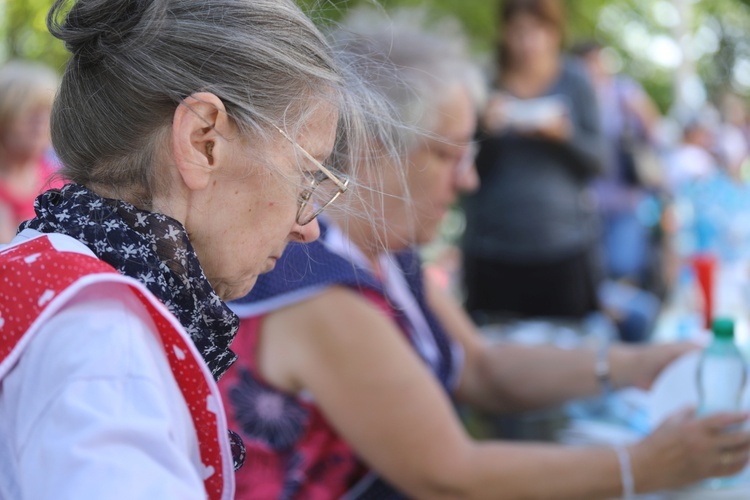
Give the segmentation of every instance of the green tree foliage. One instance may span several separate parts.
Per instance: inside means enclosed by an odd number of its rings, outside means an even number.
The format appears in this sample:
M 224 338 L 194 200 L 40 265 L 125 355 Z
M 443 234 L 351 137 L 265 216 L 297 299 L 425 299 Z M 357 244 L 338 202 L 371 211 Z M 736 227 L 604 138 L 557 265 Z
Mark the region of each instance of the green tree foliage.
M 67 54 L 61 42 L 53 38 L 48 32 L 46 26 L 46 15 L 52 3 L 52 0 L 0 0 L 0 37 L 2 41 L 0 48 L 5 59 L 18 58 L 29 59 L 44 62 L 60 71 L 67 58 Z
M 371 0 L 299 0 L 299 4 L 317 20 L 323 23 L 340 19 L 349 8 L 364 4 L 386 9 L 398 6 L 428 5 L 437 18 L 442 14 L 449 14 L 458 18 L 464 26 L 467 34 L 477 51 L 485 52 L 490 50 L 496 37 L 497 2 L 490 0 L 385 0 L 378 2 Z M 40 60 L 59 68 L 64 64 L 67 55 L 61 43 L 48 34 L 45 23 L 47 12 L 53 0 L 0 0 L 0 37 L 4 42 L 0 46 L 4 51 L 5 58 L 25 58 Z M 596 17 L 602 5 L 608 3 L 603 0 L 575 0 L 570 3 L 571 38 L 592 35 L 596 24 Z
M 453 16 L 460 20 L 468 37 L 469 37 L 477 51 L 486 52 L 492 50 L 497 37 L 497 22 L 499 3 L 495 0 L 330 0 L 298 0 L 299 4 L 316 19 L 339 20 L 349 8 L 364 5 L 387 9 L 396 7 L 427 6 L 437 19 L 442 15 Z M 569 23 L 567 37 L 568 41 L 594 36 L 599 10 L 611 0 L 573 0 L 566 1 Z
M 625 70 L 643 82 L 664 109 L 671 103 L 675 69 L 655 64 L 651 53 L 656 49 L 634 47 L 628 40 L 627 30 L 642 30 L 652 38 L 661 34 L 672 36 L 671 28 L 658 21 L 657 4 L 666 4 L 677 0 L 563 0 L 568 10 L 567 42 L 571 43 L 583 39 L 595 38 L 613 47 L 622 59 Z M 696 32 L 702 26 L 708 26 L 716 34 L 719 45 L 717 50 L 697 59 L 697 66 L 709 91 L 716 93 L 731 87 L 746 94 L 750 91 L 750 44 L 747 37 L 750 32 L 750 0 L 697 0 L 693 3 L 695 11 L 693 28 Z M 453 15 L 461 21 L 476 53 L 487 59 L 497 38 L 496 25 L 498 2 L 494 0 L 298 0 L 299 4 L 321 24 L 334 22 L 342 17 L 349 8 L 363 4 L 387 9 L 398 6 L 427 5 L 436 18 L 446 14 Z M 0 0 L 0 60 L 11 58 L 26 58 L 45 62 L 60 71 L 68 56 L 61 43 L 47 33 L 45 19 L 53 0 Z

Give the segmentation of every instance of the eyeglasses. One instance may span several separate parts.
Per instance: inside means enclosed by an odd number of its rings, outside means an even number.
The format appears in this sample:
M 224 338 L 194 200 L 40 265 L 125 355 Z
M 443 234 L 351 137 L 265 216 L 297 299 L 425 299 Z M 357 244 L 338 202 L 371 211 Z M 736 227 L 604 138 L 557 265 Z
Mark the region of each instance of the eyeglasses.
M 274 127 L 310 161 L 319 169 L 315 172 L 305 172 L 309 184 L 304 188 L 298 200 L 299 206 L 296 218 L 296 223 L 303 226 L 310 223 L 342 194 L 347 190 L 350 181 L 347 176 L 333 172 L 316 159 L 295 141 L 281 128 Z

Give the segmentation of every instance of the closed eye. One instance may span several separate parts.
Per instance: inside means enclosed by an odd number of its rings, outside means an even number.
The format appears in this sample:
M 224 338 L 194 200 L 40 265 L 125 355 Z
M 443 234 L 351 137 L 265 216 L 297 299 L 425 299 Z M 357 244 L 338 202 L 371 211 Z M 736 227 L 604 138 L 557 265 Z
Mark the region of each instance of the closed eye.
M 308 190 L 312 187 L 314 187 L 329 179 L 329 178 L 323 171 L 319 170 L 311 170 L 309 171 L 304 171 L 303 175 L 305 179 L 304 184 L 304 189 Z

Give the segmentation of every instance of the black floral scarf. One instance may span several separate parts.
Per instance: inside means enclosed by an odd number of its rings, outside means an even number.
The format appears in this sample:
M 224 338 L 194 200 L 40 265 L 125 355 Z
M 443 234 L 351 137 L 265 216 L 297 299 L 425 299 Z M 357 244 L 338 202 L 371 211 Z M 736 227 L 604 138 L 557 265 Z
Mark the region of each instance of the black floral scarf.
M 123 201 L 103 198 L 81 185 L 68 184 L 60 189 L 47 191 L 35 200 L 36 217 L 24 223 L 20 229 L 32 229 L 45 233 L 61 233 L 81 241 L 99 258 L 112 266 L 122 274 L 139 280 L 175 315 L 191 337 L 217 381 L 237 358 L 229 347 L 238 329 L 239 319 L 223 302 L 209 284 L 183 226 L 174 219 L 162 214 L 145 211 Z

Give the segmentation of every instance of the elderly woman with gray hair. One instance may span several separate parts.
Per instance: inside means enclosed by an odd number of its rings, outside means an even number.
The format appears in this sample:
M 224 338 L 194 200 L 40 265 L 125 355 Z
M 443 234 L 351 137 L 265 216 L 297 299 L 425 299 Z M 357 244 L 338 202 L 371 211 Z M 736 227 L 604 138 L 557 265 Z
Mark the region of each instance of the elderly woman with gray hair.
M 12 243 L 0 252 L 0 498 L 231 499 L 234 495 L 234 469 L 242 460 L 241 441 L 230 439 L 216 382 L 236 358 L 229 348 L 240 322 L 223 301 L 245 296 L 261 273 L 271 270 L 289 242 L 311 242 L 319 236 L 316 215 L 347 188 L 348 179 L 327 160 L 353 168 L 367 160 L 366 143 L 381 132 L 365 113 L 387 116 L 373 97 L 349 75 L 324 38 L 291 0 L 76 0 L 72 6 L 57 0 L 49 13 L 48 28 L 72 52 L 52 112 L 52 141 L 64 165 L 62 174 L 73 182 L 37 198 L 34 217 L 25 223 Z
M 400 173 L 400 159 L 384 156 L 378 168 L 362 173 L 370 195 L 344 199 L 321 223 L 321 239 L 305 247 L 290 245 L 274 271 L 260 278 L 252 294 L 232 304 L 242 321 L 234 347 L 240 358 L 219 383 L 231 422 L 248 445 L 248 465 L 237 473 L 239 499 L 425 498 L 600 499 L 682 485 L 709 476 L 735 473 L 747 460 L 750 434 L 722 434 L 723 426 L 744 421 L 746 414 L 722 415 L 704 420 L 676 417 L 643 441 L 626 448 L 565 448 L 558 446 L 473 441 L 463 429 L 451 406 L 450 397 L 495 412 L 520 411 L 598 393 L 604 381 L 617 386 L 647 386 L 665 365 L 689 348 L 683 344 L 642 347 L 613 346 L 604 358 L 591 351 L 485 344 L 461 308 L 423 277 L 414 246 L 433 239 L 442 216 L 460 192 L 477 188 L 472 142 L 476 120 L 477 72 L 451 40 L 421 32 L 412 16 L 385 25 L 366 11 L 357 11 L 335 37 L 348 47 L 351 61 L 391 99 L 401 119 L 413 129 L 399 133 L 405 145 L 406 183 Z

